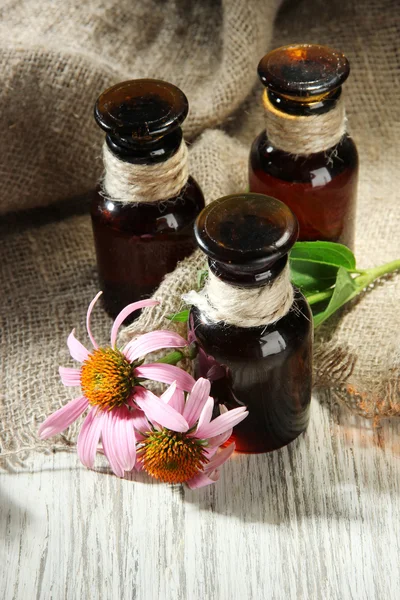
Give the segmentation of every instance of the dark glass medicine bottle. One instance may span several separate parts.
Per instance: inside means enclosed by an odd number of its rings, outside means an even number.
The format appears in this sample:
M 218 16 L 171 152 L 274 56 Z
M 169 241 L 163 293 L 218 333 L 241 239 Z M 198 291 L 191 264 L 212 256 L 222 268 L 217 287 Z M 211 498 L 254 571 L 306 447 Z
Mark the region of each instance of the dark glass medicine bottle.
M 274 323 L 250 327 L 230 325 L 228 321 L 214 322 L 196 306 L 192 307 L 189 319 L 189 338 L 197 342 L 196 375 L 209 378 L 212 382 L 211 393 L 217 405 L 224 404 L 230 409 L 245 405 L 249 408 L 249 416 L 233 430 L 233 437 L 238 451 L 248 453 L 268 452 L 283 447 L 292 441 L 308 427 L 311 393 L 312 367 L 312 316 L 307 302 L 301 293 L 295 288 L 293 304 L 287 313 Z M 258 194 L 239 194 L 222 198 L 212 203 L 201 212 L 195 224 L 196 239 L 202 251 L 207 255 L 210 272 L 228 285 L 227 290 L 240 287 L 250 291 L 274 283 L 287 264 L 288 254 L 298 235 L 298 224 L 291 210 L 278 200 Z
M 161 196 L 155 201 L 136 202 L 135 195 L 122 202 L 108 193 L 106 172 L 103 187 L 98 188 L 93 197 L 91 211 L 99 277 L 105 309 L 114 318 L 127 304 L 150 296 L 158 286 L 166 273 L 171 272 L 179 261 L 191 254 L 195 247 L 193 224 L 196 217 L 204 206 L 203 194 L 195 180 L 190 176 L 182 187 L 171 197 L 162 196 L 163 182 L 159 187 Z M 162 168 L 180 151 L 183 137 L 181 125 L 188 113 L 188 102 L 184 93 L 172 84 L 158 80 L 141 79 L 120 83 L 110 88 L 100 95 L 95 106 L 95 118 L 97 123 L 106 133 L 106 152 L 116 159 L 117 168 L 121 170 L 121 178 L 132 177 L 140 178 L 140 167 L 153 166 Z M 157 168 L 150 185 L 157 185 Z
M 300 227 L 299 240 L 323 240 L 339 242 L 353 248 L 358 169 L 358 156 L 355 144 L 345 131 L 345 117 L 343 103 L 339 104 L 343 85 L 349 74 L 349 63 L 344 55 L 324 46 L 303 44 L 286 46 L 274 50 L 262 58 L 258 66 L 258 74 L 265 88 L 263 100 L 265 109 L 266 129 L 257 137 L 252 145 L 249 164 L 249 191 L 268 194 L 281 200 L 291 208 L 297 217 Z

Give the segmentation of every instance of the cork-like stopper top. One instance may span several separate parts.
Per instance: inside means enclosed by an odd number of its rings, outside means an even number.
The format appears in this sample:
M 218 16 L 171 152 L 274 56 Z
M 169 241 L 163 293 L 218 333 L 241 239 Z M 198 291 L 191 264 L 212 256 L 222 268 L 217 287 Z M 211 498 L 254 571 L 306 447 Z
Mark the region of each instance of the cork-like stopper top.
M 258 66 L 258 74 L 263 84 L 271 91 L 279 95 L 302 98 L 322 96 L 340 87 L 348 77 L 350 70 L 349 62 L 343 54 L 326 46 L 306 44 L 295 44 L 278 48 L 265 55 L 261 60 Z
M 94 112 L 96 121 L 101 128 L 109 134 L 122 138 L 128 138 L 139 141 L 152 141 L 172 132 L 180 126 L 187 116 L 189 107 L 187 98 L 181 90 L 172 84 L 160 80 L 150 79 L 138 79 L 119 83 L 103 92 L 99 97 L 96 103 Z
M 250 193 L 225 196 L 211 203 L 201 212 L 196 221 L 195 232 L 197 243 L 204 253 L 214 260 L 238 264 L 251 263 L 260 259 L 266 260 L 272 264 L 288 253 L 298 236 L 298 224 L 295 216 L 287 206 L 274 198 L 260 194 Z

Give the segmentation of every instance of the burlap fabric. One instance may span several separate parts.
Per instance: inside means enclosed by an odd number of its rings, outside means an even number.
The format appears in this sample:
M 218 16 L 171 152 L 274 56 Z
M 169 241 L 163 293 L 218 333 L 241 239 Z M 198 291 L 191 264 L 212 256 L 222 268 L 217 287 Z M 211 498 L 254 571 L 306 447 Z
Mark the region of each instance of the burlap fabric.
M 101 136 L 92 119 L 93 101 L 104 88 L 123 79 L 146 76 L 163 78 L 180 86 L 187 94 L 192 108 L 184 131 L 191 146 L 191 171 L 203 187 L 207 200 L 246 188 L 248 146 L 263 125 L 261 86 L 257 84 L 255 71 L 258 60 L 268 48 L 295 41 L 325 43 L 346 52 L 352 64 L 352 75 L 346 87 L 346 101 L 350 126 L 359 148 L 361 163 L 357 231 L 357 256 L 360 267 L 370 267 L 400 256 L 396 153 L 399 140 L 397 60 L 395 54 L 400 29 L 395 0 L 354 2 L 307 0 L 282 4 L 269 0 L 178 0 L 174 2 L 117 0 L 85 3 L 67 0 L 61 4 L 40 0 L 10 1 L 1 8 L 0 33 L 2 84 L 0 94 L 2 196 L 0 200 L 1 221 L 1 319 L 0 448 L 6 458 L 32 448 L 69 448 L 76 438 L 76 427 L 44 444 L 36 438 L 37 424 L 74 394 L 59 383 L 57 365 L 71 365 L 65 341 L 72 327 L 85 342 L 85 309 L 98 288 L 86 193 L 93 187 L 101 172 Z M 400 277 L 395 276 L 368 293 L 318 334 L 316 350 L 316 383 L 370 417 L 399 414 L 399 310 Z M 180 296 L 194 285 L 202 259 L 197 253 L 164 280 L 156 296 L 164 301 L 161 309 L 148 310 L 137 323 L 135 332 L 169 326 L 163 315 L 180 310 Z M 93 329 L 99 341 L 107 342 L 111 321 L 98 309 L 93 319 Z

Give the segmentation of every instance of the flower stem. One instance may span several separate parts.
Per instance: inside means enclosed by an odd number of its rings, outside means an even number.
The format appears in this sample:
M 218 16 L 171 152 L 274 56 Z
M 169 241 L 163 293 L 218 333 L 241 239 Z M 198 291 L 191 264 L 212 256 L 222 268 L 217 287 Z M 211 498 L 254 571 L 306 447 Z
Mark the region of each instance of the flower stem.
M 312 305 L 328 299 L 332 296 L 334 289 L 335 288 L 330 288 L 321 292 L 317 292 L 310 295 L 307 295 L 306 298 L 309 304 Z
M 391 273 L 395 271 L 400 269 L 400 259 L 396 259 L 396 260 L 386 263 L 377 267 L 366 270 L 354 280 L 359 287 L 363 288 L 367 286 L 375 280 L 383 276 Z
M 355 270 L 350 272 L 358 275 L 353 279 L 360 291 L 369 285 L 374 281 L 379 278 L 400 269 L 400 260 L 398 259 L 377 267 L 365 270 Z M 329 289 L 307 295 L 306 296 L 307 300 L 310 305 L 316 304 L 325 300 L 329 300 L 334 292 L 334 287 L 329 288 Z
M 185 358 L 185 354 L 182 352 L 178 350 L 174 350 L 162 358 L 154 362 L 166 364 L 175 365 L 181 360 Z

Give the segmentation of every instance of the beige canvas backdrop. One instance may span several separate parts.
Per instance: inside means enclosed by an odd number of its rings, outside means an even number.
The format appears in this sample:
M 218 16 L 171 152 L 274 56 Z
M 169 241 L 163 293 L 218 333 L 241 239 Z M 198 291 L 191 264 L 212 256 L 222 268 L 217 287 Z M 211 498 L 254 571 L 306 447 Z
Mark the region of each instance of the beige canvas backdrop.
M 256 69 L 259 58 L 270 48 L 292 42 L 326 43 L 347 53 L 352 65 L 351 77 L 345 87 L 350 128 L 359 147 L 361 163 L 356 250 L 360 267 L 370 267 L 400 256 L 397 166 L 399 127 L 398 43 L 400 27 L 396 0 L 335 1 L 311 0 L 280 2 L 272 0 L 157 0 L 114 0 L 84 3 L 68 0 L 61 4 L 36 0 L 10 1 L 0 7 L 0 60 L 2 80 L 0 91 L 0 167 L 2 186 L 0 201 L 1 378 L 0 385 L 0 450 L 6 458 L 32 448 L 67 448 L 75 442 L 76 427 L 48 443 L 38 442 L 36 428 L 48 413 L 60 407 L 74 393 L 62 387 L 57 374 L 58 364 L 71 365 L 65 342 L 72 327 L 85 342 L 85 309 L 98 288 L 87 195 L 101 175 L 101 136 L 92 119 L 93 102 L 105 87 L 130 77 L 163 77 L 181 87 L 189 98 L 191 109 L 184 131 L 191 146 L 191 171 L 203 187 L 207 200 L 246 188 L 248 145 L 263 126 L 261 87 L 257 82 Z M 367 294 L 317 334 L 315 383 L 366 416 L 399 414 L 399 318 L 400 277 L 394 276 Z M 196 270 L 202 259 L 197 255 L 179 266 L 177 272 L 167 277 L 156 295 L 164 299 L 163 309 L 146 312 L 136 325 L 136 332 L 168 325 L 162 315 L 180 308 L 180 295 L 196 283 Z M 97 339 L 107 342 L 111 322 L 99 308 L 93 319 Z

